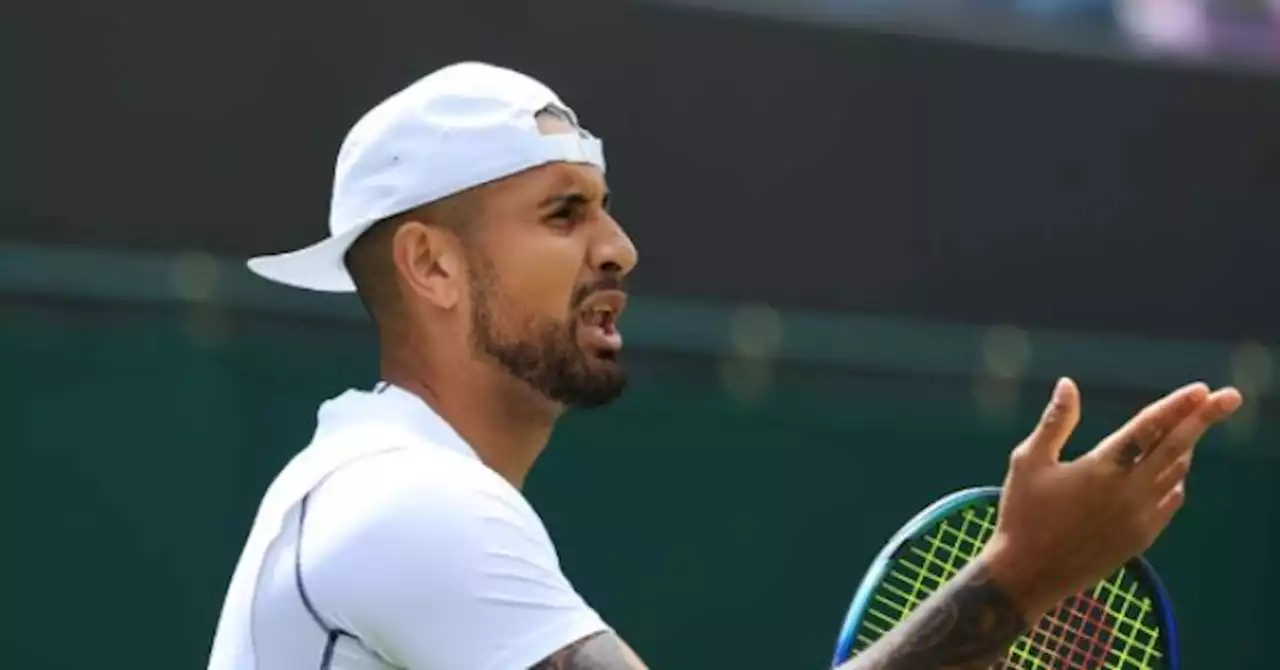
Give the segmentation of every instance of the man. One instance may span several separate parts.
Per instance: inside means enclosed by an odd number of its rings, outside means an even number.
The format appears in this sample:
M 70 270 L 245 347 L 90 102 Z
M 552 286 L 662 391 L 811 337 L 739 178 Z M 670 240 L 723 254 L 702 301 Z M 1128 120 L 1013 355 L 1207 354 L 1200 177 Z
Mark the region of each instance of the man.
M 565 408 L 600 406 L 617 397 L 625 385 L 617 320 L 625 305 L 626 278 L 637 262 L 636 248 L 609 213 L 601 142 L 579 126 L 576 114 L 543 84 L 511 70 L 465 62 L 430 74 L 377 106 L 353 126 L 337 157 L 328 239 L 300 251 L 251 261 L 249 266 L 268 279 L 315 291 L 357 291 L 379 331 L 383 380 L 371 392 L 350 391 L 322 406 L 313 442 L 290 462 L 267 492 L 233 577 L 214 641 L 209 670 L 511 670 L 529 668 L 632 670 L 645 666 L 578 593 L 560 569 L 553 543 L 519 488 Z M 1078 391 L 1064 379 L 1035 432 L 1014 451 L 996 535 L 980 558 L 891 635 L 847 665 L 846 670 L 986 667 L 1001 656 L 1029 620 L 1148 546 L 1180 505 L 1192 447 L 1206 428 L 1237 409 L 1239 393 L 1190 385 L 1157 402 L 1082 459 L 1060 464 L 1057 456 L 1078 418 Z

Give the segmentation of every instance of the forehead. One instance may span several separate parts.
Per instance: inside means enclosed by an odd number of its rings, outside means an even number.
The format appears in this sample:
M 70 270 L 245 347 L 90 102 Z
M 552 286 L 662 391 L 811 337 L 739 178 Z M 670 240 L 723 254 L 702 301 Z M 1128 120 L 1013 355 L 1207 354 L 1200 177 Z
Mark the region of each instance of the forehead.
M 607 183 L 602 171 L 594 165 L 558 162 L 533 168 L 482 187 L 482 207 L 487 210 L 501 210 L 509 212 L 518 209 L 534 210 L 544 205 L 549 199 L 564 196 L 572 196 L 592 202 L 598 202 L 604 199 L 608 191 Z

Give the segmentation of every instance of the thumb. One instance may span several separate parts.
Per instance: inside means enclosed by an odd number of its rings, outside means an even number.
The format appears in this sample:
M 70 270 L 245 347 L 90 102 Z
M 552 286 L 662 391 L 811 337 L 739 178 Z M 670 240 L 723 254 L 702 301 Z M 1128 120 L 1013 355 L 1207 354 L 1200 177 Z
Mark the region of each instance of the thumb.
M 1080 393 L 1072 379 L 1063 377 L 1057 381 L 1050 400 L 1038 424 L 1024 443 L 1023 448 L 1030 460 L 1041 462 L 1055 462 L 1059 460 L 1063 447 L 1078 424 L 1080 416 Z

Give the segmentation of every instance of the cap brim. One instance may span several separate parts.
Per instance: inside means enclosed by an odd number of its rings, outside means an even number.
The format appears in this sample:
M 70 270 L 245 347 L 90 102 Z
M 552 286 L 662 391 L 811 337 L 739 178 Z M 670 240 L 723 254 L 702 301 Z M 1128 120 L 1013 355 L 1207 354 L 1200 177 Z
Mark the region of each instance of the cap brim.
M 323 292 L 348 293 L 355 291 L 355 286 L 343 262 L 346 251 L 365 228 L 357 227 L 336 237 L 330 237 L 302 249 L 286 253 L 255 257 L 246 262 L 250 270 L 268 280 L 293 287 Z

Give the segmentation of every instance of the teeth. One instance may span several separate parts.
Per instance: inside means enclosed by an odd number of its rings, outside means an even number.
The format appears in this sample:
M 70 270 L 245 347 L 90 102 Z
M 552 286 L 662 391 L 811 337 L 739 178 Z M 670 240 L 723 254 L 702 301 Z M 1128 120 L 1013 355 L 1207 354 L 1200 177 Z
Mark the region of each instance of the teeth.
M 593 325 L 599 326 L 603 325 L 612 314 L 612 309 L 605 306 L 597 306 L 588 310 L 588 321 Z

